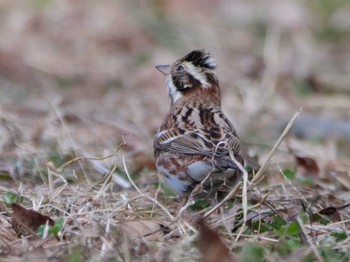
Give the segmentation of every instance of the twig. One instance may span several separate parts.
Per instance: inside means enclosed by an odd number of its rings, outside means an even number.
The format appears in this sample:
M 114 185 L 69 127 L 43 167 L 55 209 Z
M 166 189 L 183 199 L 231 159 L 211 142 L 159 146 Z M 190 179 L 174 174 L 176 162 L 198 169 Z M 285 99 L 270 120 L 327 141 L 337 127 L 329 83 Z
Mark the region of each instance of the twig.
M 112 177 L 114 173 L 117 168 L 117 164 L 116 166 L 115 164 L 109 173 L 104 180 L 104 181 L 99 191 L 94 197 L 94 199 L 98 199 L 100 197 L 107 187 L 107 185 L 112 179 Z
M 241 234 L 244 232 L 246 224 L 247 218 L 248 207 L 247 200 L 247 190 L 248 178 L 248 174 L 247 172 L 241 164 L 235 158 L 232 149 L 229 149 L 229 153 L 230 157 L 234 163 L 235 163 L 242 173 L 243 180 L 242 197 L 242 198 L 243 218 L 244 222 L 235 240 L 238 241 L 238 238 L 239 240 Z
M 305 225 L 305 228 L 312 230 L 323 231 L 335 233 L 340 233 L 347 232 L 342 229 L 337 227 L 330 227 L 329 225 L 325 226 L 321 225 Z M 349 232 L 350 234 L 350 231 L 348 231 Z
M 67 136 L 71 144 L 71 146 L 75 156 L 78 157 L 78 154 L 73 142 L 74 140 L 70 134 L 67 127 L 65 122 L 61 115 L 59 110 L 52 100 L 49 97 L 48 100 L 55 112 L 57 117 L 59 120 L 65 133 Z M 84 166 L 79 162 L 78 162 L 81 169 L 84 175 L 85 179 L 90 186 L 91 182 L 84 169 Z
M 117 154 L 117 153 L 121 147 L 125 145 L 125 143 L 120 143 L 122 144 L 119 144 L 117 148 L 116 148 L 114 153 L 106 156 L 100 157 L 76 157 L 64 163 L 59 167 L 56 170 L 57 173 L 61 172 L 64 168 L 73 163 L 80 160 L 104 160 L 112 157 Z
M 203 219 L 204 219 L 209 216 L 219 208 L 230 199 L 235 195 L 239 188 L 241 184 L 240 180 L 231 190 L 225 197 L 223 200 L 222 200 L 215 206 L 204 214 Z M 243 189 L 247 187 L 248 175 L 246 171 L 242 165 L 235 159 L 232 149 L 230 149 L 229 152 L 230 156 L 232 160 L 240 170 L 242 172 L 243 176 L 243 184 Z M 245 194 L 246 195 L 242 197 L 243 206 L 245 201 L 245 206 L 247 206 L 247 195 Z
M 223 218 L 224 219 L 219 220 L 216 222 L 212 224 L 212 226 L 216 226 L 221 223 L 231 219 L 234 217 L 243 213 L 243 211 L 240 211 L 236 213 Z M 254 210 L 259 207 L 263 204 L 270 194 L 270 192 L 267 193 L 267 194 L 263 196 L 260 202 L 250 207 L 248 210 Z
M 269 164 L 271 160 L 272 157 L 284 139 L 295 122 L 299 117 L 301 113 L 302 109 L 301 107 L 298 112 L 296 112 L 289 122 L 281 135 L 268 155 L 266 160 L 262 166 L 253 178 L 251 182 L 251 184 L 248 189 L 249 190 L 255 186 L 263 177 L 264 176 L 264 172 Z
M 136 185 L 132 179 L 128 171 L 125 160 L 125 156 L 123 152 L 122 161 L 124 170 L 129 180 L 132 185 L 140 195 L 149 200 L 157 205 L 173 220 L 175 220 L 175 219 L 170 213 L 159 201 L 144 194 Z
M 323 262 L 324 261 L 320 254 L 318 250 L 312 241 L 310 237 L 308 237 L 308 236 L 305 231 L 306 231 L 303 223 L 299 216 L 298 215 L 297 221 L 299 226 L 301 230 L 305 236 L 311 248 L 311 249 L 319 262 Z
M 235 195 L 239 188 L 241 184 L 241 182 L 240 182 L 235 185 L 226 197 L 215 206 L 204 214 L 203 219 L 204 219 L 209 216 L 214 212 L 226 202 L 233 196 Z

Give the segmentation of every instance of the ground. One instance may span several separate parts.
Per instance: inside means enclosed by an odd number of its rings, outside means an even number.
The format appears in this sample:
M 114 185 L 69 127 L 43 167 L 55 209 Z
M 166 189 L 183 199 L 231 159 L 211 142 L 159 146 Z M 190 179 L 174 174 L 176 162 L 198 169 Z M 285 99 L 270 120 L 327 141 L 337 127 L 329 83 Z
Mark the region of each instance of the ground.
M 5 261 L 38 260 L 65 261 L 199 261 L 203 257 L 210 260 L 216 250 L 229 250 L 231 258 L 240 261 L 348 261 L 350 249 L 350 137 L 350 22 L 350 3 L 346 0 L 327 0 L 199 1 L 149 1 L 31 0 L 27 1 L 0 1 L 0 196 L 0 258 Z M 179 213 L 184 203 L 175 198 L 167 189 L 159 185 L 159 178 L 153 161 L 153 137 L 170 105 L 163 77 L 153 66 L 170 63 L 193 49 L 208 49 L 216 60 L 222 95 L 223 110 L 234 124 L 241 139 L 248 179 L 247 189 L 243 181 L 234 198 L 214 210 L 201 202 Z M 263 179 L 254 185 L 250 183 L 260 167 L 264 167 Z M 286 135 L 282 135 L 288 123 L 301 108 L 300 114 Z M 43 230 L 34 221 L 53 219 Z M 204 243 L 215 248 L 202 248 Z M 205 215 L 205 223 L 197 221 Z

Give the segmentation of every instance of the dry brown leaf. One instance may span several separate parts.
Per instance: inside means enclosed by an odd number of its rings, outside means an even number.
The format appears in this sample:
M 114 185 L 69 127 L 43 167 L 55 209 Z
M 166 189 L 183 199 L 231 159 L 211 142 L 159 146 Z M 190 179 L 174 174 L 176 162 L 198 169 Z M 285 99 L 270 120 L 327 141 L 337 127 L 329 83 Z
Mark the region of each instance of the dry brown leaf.
M 338 159 L 335 152 L 335 148 L 334 141 L 328 141 L 328 143 L 324 145 L 318 145 L 308 144 L 307 142 L 299 141 L 295 139 L 288 139 L 287 144 L 288 150 L 292 153 L 295 158 L 296 162 L 298 166 L 298 173 L 302 175 L 306 175 L 323 179 L 328 178 L 331 176 L 335 176 L 339 183 L 350 189 L 350 161 L 346 159 Z
M 298 174 L 302 175 L 306 175 L 314 177 L 318 177 L 322 176 L 323 170 L 322 163 L 323 165 L 323 155 L 320 155 L 318 148 L 314 147 L 302 142 L 295 139 L 290 139 L 286 141 L 287 147 L 290 152 L 294 157 L 296 161 L 298 169 Z
M 336 207 L 332 206 L 321 209 L 318 213 L 321 215 L 325 215 L 330 217 L 332 222 L 338 222 L 342 220 L 340 215 L 339 210 L 345 209 L 346 208 L 350 206 L 350 204 L 348 204 L 338 207 Z
M 199 228 L 199 248 L 202 254 L 202 262 L 214 262 L 218 261 L 227 262 L 234 261 L 233 257 L 230 254 L 229 249 L 225 245 L 221 239 L 218 233 L 211 229 L 205 224 L 203 220 L 198 222 Z
M 316 177 L 318 176 L 320 172 L 320 168 L 319 168 L 316 160 L 310 157 L 309 157 L 294 155 L 295 158 L 297 163 L 298 167 L 303 169 L 303 173 L 304 172 L 311 176 Z
M 349 190 L 350 190 L 350 165 L 349 167 L 345 167 L 346 166 L 344 165 L 338 164 L 334 166 L 332 162 L 332 166 L 327 166 L 328 169 L 329 167 L 329 171 L 330 175 L 336 179 L 338 183 L 339 183 L 344 187 Z M 339 170 L 344 166 L 344 171 Z M 337 169 L 335 168 L 339 169 L 337 171 L 333 171 Z M 346 169 L 348 170 L 345 170 Z
M 55 225 L 54 224 L 54 220 L 47 216 L 33 210 L 29 210 L 17 204 L 13 203 L 12 206 L 13 213 L 12 214 L 12 226 L 18 235 L 26 235 L 30 234 L 35 235 L 37 230 L 38 230 L 39 226 L 47 223 L 51 226 Z
M 225 219 L 229 218 L 224 225 L 225 226 L 227 231 L 230 232 L 235 228 L 236 218 L 237 220 L 237 214 L 238 212 L 241 208 L 241 206 L 237 204 L 234 204 L 228 211 L 223 214 L 223 218 L 225 218 Z
M 161 223 L 155 220 L 143 220 L 139 219 L 141 220 L 135 220 L 125 221 L 121 223 L 124 230 L 128 237 L 132 239 L 138 238 L 142 238 L 146 240 L 157 240 L 164 234 L 164 230 L 166 230 L 167 226 L 165 226 Z

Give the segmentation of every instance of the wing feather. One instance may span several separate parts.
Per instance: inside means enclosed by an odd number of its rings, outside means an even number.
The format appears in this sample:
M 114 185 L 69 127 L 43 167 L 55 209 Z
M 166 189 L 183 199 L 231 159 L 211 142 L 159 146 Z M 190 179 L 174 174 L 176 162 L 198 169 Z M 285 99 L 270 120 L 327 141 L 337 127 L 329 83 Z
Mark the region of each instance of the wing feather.
M 191 154 L 189 155 L 197 154 L 204 155 L 210 157 L 218 157 L 229 154 L 228 149 L 232 148 L 233 151 L 238 153 L 240 148 L 239 140 L 234 134 L 230 133 L 226 133 L 222 134 L 220 138 L 216 137 L 214 138 L 210 136 L 210 132 L 207 132 L 207 136 L 203 130 L 198 130 L 192 131 L 181 135 L 174 129 L 170 129 L 172 130 L 163 131 L 156 137 L 154 145 L 155 149 L 168 151 L 168 152 L 184 154 Z

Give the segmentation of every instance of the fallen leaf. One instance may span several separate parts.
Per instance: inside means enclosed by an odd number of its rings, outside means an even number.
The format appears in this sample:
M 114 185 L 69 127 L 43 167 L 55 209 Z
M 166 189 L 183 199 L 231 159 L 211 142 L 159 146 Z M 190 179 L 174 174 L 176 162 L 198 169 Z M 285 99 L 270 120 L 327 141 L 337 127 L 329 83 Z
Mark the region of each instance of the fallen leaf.
M 166 233 L 167 229 L 167 226 L 159 222 L 152 220 L 143 220 L 139 219 L 141 220 L 133 220 L 121 222 L 122 227 L 123 229 L 131 239 L 139 238 L 141 237 L 149 241 L 152 240 L 157 240 Z
M 344 187 L 349 190 L 350 190 L 350 168 L 349 166 L 347 171 L 331 171 L 329 172 L 331 176 L 335 178 L 337 181 L 339 183 Z M 334 170 L 336 169 L 331 169 Z
M 223 214 L 223 218 L 226 219 L 227 217 L 231 217 L 230 218 L 224 225 L 225 226 L 227 231 L 230 232 L 234 229 L 236 224 L 239 221 L 237 221 L 240 216 L 241 215 L 237 215 L 238 212 L 241 208 L 242 207 L 238 204 L 234 204 L 228 211 Z
M 289 151 L 294 157 L 296 161 L 298 169 L 297 172 L 299 175 L 306 176 L 312 176 L 313 178 L 328 179 L 333 176 L 337 174 L 345 174 L 345 178 L 339 175 L 340 183 L 345 184 L 345 187 L 349 187 L 347 182 L 349 181 L 350 165 L 349 160 L 345 159 L 339 159 L 336 154 L 336 147 L 335 142 L 331 139 L 326 143 L 317 145 L 295 139 L 289 139 L 285 142 Z
M 208 227 L 203 220 L 198 221 L 199 231 L 199 248 L 202 254 L 202 262 L 214 262 L 218 261 L 227 262 L 234 261 L 232 256 L 230 254 L 229 249 L 225 245 L 221 239 L 218 233 Z
M 329 216 L 332 222 L 337 222 L 341 221 L 341 217 L 339 211 L 340 210 L 344 209 L 348 207 L 350 207 L 350 204 L 347 204 L 342 206 L 336 207 L 332 206 L 321 209 L 317 214 L 324 215 Z
M 29 210 L 17 204 L 13 203 L 11 206 L 13 211 L 12 216 L 12 226 L 15 231 L 16 231 L 17 235 L 30 235 L 28 234 L 36 235 L 36 232 L 40 225 L 42 225 L 48 223 L 48 225 L 53 226 L 55 221 L 48 216 L 47 216 L 33 210 Z
M 305 173 L 306 173 L 312 176 L 318 176 L 318 175 L 320 172 L 320 168 L 319 168 L 317 163 L 316 160 L 310 157 L 294 155 L 294 156 L 299 167 L 303 169 Z

